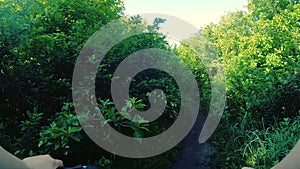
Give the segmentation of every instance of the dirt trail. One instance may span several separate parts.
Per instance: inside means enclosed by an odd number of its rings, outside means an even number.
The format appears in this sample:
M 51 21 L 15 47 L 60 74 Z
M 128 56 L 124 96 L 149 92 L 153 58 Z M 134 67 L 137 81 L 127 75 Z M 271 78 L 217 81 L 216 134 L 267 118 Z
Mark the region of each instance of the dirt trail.
M 180 156 L 175 164 L 173 165 L 172 169 L 211 169 L 210 165 L 211 159 L 211 158 L 214 154 L 216 152 L 214 148 L 208 143 L 199 144 L 198 140 L 199 136 L 200 133 L 205 121 L 206 117 L 201 111 L 198 115 L 197 119 L 193 127 L 187 136 L 183 141 L 183 148 L 181 152 Z

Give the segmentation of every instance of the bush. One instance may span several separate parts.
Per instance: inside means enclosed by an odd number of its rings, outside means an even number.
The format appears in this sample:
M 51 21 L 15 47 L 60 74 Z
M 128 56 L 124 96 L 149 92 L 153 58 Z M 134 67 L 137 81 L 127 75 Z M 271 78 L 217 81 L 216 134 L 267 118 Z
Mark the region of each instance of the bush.
M 229 13 L 221 19 L 220 24 L 212 24 L 206 27 L 204 31 L 211 41 L 216 49 L 221 60 L 223 61 L 225 69 L 227 90 L 227 107 L 220 124 L 212 139 L 219 151 L 214 162 L 217 168 L 240 168 L 250 163 L 256 167 L 261 167 L 265 164 L 270 166 L 278 161 L 282 157 L 278 151 L 269 150 L 276 146 L 282 150 L 283 146 L 279 139 L 290 135 L 289 143 L 293 144 L 291 140 L 298 139 L 294 129 L 298 127 L 299 123 L 292 121 L 298 118 L 299 106 L 299 40 L 299 19 L 300 5 L 298 1 L 271 1 L 263 0 L 261 1 L 249 1 L 248 13 L 240 11 Z M 280 121 L 284 121 L 285 118 L 291 119 L 292 129 L 279 123 Z M 280 129 L 287 132 L 277 136 L 280 138 L 275 138 Z M 244 153 L 239 150 L 246 147 L 246 154 L 241 158 Z M 270 156 L 269 151 L 273 151 Z M 265 159 L 262 155 L 266 155 Z
M 71 84 L 74 65 L 79 53 L 87 39 L 104 25 L 117 18 L 124 17 L 123 11 L 124 9 L 122 1 L 116 0 L 101 1 L 97 0 L 80 1 L 82 0 L 61 1 L 55 0 L 46 1 L 42 0 L 6 0 L 0 2 L 0 37 L 0 97 L 1 121 L 0 125 L 1 137 L 1 145 L 21 158 L 38 154 L 48 153 L 65 161 L 66 165 L 75 165 L 79 163 L 94 163 L 100 166 L 113 165 L 116 159 L 114 155 L 106 152 L 93 143 L 83 131 L 80 126 L 72 106 Z M 142 49 L 149 48 L 159 48 L 167 50 L 171 50 L 162 34 L 154 33 L 137 36 L 126 39 L 111 49 L 104 61 L 105 67 L 100 64 L 96 84 L 99 104 L 105 116 L 110 119 L 106 122 L 113 125 L 121 131 L 131 136 L 141 137 L 151 135 L 147 125 L 127 121 L 120 115 L 136 106 L 140 109 L 146 109 L 147 103 L 148 91 L 158 86 L 163 86 L 173 80 L 161 72 L 150 71 L 142 73 L 135 81 L 130 93 L 132 96 L 123 112 L 117 112 L 110 100 L 110 82 L 112 73 L 118 64 L 128 55 Z M 144 31 L 151 30 L 155 31 L 163 20 L 157 19 L 152 26 L 144 23 L 139 16 L 130 18 L 124 18 L 124 22 L 130 22 L 134 25 L 140 25 Z M 167 91 L 174 105 L 178 104 L 177 89 L 170 85 Z M 167 120 L 170 124 L 176 117 L 176 106 L 169 105 L 170 110 L 165 113 L 168 118 Z M 161 80 L 166 82 L 158 84 L 153 83 Z M 152 83 L 147 83 L 147 79 L 153 79 Z M 151 128 L 157 128 L 158 122 Z M 82 153 L 86 149 L 90 150 Z

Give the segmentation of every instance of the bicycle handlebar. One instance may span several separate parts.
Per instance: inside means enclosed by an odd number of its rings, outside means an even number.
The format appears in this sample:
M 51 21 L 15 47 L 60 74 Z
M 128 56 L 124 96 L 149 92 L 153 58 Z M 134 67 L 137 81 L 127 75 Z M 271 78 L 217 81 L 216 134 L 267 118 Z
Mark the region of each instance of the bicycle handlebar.
M 99 169 L 97 167 L 91 166 L 87 165 L 89 166 L 83 165 L 76 165 L 78 166 L 70 167 L 61 167 L 57 169 Z

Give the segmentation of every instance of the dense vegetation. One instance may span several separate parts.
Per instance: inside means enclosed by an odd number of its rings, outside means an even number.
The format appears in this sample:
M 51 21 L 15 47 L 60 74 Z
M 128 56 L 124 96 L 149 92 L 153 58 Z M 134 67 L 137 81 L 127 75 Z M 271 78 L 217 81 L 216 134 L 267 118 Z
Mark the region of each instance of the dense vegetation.
M 225 112 L 219 126 L 210 141 L 215 145 L 218 151 L 213 160 L 215 168 L 240 168 L 245 165 L 257 168 L 269 168 L 282 159 L 299 139 L 300 123 L 300 62 L 300 5 L 298 0 L 251 0 L 248 6 L 249 12 L 240 11 L 229 13 L 221 19 L 220 24 L 212 24 L 204 28 L 193 38 L 185 40 L 179 48 L 171 48 L 164 36 L 158 33 L 143 34 L 125 39 L 109 51 L 99 68 L 96 80 L 96 93 L 99 106 L 106 118 L 110 119 L 109 123 L 124 134 L 136 137 L 146 137 L 156 135 L 167 129 L 177 117 L 180 104 L 180 92 L 173 78 L 163 72 L 151 69 L 140 73 L 135 79 L 130 89 L 131 98 L 124 110 L 129 112 L 133 107 L 146 110 L 149 106 L 147 99 L 150 91 L 158 87 L 166 93 L 168 101 L 167 109 L 160 118 L 149 124 L 137 124 L 124 119 L 116 109 L 111 99 L 110 89 L 112 74 L 120 62 L 127 56 L 142 49 L 158 48 L 176 53 L 192 70 L 200 88 L 202 110 L 208 111 L 210 103 L 210 82 L 205 68 L 194 49 L 200 49 L 204 57 L 216 54 L 223 63 L 226 76 L 227 103 Z M 147 25 L 139 16 L 129 18 L 124 15 L 124 6 L 122 0 L 0 0 L 0 134 L 0 145 L 21 158 L 33 155 L 47 153 L 64 160 L 67 166 L 82 163 L 92 163 L 104 168 L 124 168 L 124 162 L 128 168 L 170 168 L 178 155 L 178 147 L 156 157 L 138 160 L 118 157 L 101 149 L 90 140 L 82 130 L 74 111 L 72 100 L 72 76 L 75 62 L 83 46 L 90 36 L 104 25 L 117 18 L 123 17 L 125 21 L 146 31 L 156 32 L 163 20 L 158 19 L 151 25 Z
M 249 12 L 240 12 L 230 13 L 223 17 L 218 25 L 211 25 L 206 27 L 204 31 L 215 47 L 224 64 L 227 81 L 227 105 L 223 120 L 215 134 L 213 140 L 219 149 L 217 156 L 215 161 L 217 168 L 239 168 L 244 165 L 252 166 L 256 168 L 269 168 L 282 159 L 299 139 L 300 123 L 299 119 L 300 99 L 300 81 L 299 74 L 300 64 L 299 60 L 300 56 L 300 6 L 299 1 L 280 0 L 280 1 L 260 0 L 262 1 L 251 0 L 248 6 Z
M 1 121 L 0 125 L 1 135 L 1 145 L 20 158 L 38 154 L 49 153 L 53 156 L 64 160 L 66 166 L 70 166 L 82 163 L 92 163 L 103 167 L 122 166 L 127 163 L 127 167 L 152 168 L 152 164 L 156 161 L 162 161 L 155 166 L 163 168 L 171 165 L 176 156 L 176 150 L 153 158 L 138 160 L 120 158 L 103 150 L 93 143 L 82 130 L 74 111 L 71 88 L 74 65 L 81 49 L 90 36 L 104 25 L 115 19 L 122 17 L 124 8 L 122 1 L 110 0 L 106 1 L 98 0 L 83 1 L 79 0 L 65 1 L 24 0 L 16 1 L 6 0 L 0 2 L 1 48 L 1 67 L 0 82 L 1 88 L 0 97 Z M 169 105 L 169 110 L 148 128 L 144 125 L 126 120 L 116 109 L 111 101 L 110 86 L 110 81 L 116 67 L 125 57 L 138 50 L 150 48 L 171 49 L 166 41 L 164 36 L 154 32 L 163 19 L 157 19 L 153 24 L 148 26 L 140 17 L 124 18 L 127 25 L 136 26 L 144 31 L 148 31 L 153 33 L 134 36 L 124 40 L 109 51 L 100 67 L 96 80 L 96 91 L 99 107 L 106 118 L 110 119 L 110 123 L 121 132 L 130 136 L 139 137 L 153 135 L 162 132 L 171 124 L 176 115 L 179 99 L 176 85 L 173 79 L 163 72 L 152 70 L 141 72 L 135 80 L 130 93 L 132 97 L 125 106 L 124 111 L 129 111 L 134 107 L 141 109 L 147 109 L 147 93 L 159 86 L 168 93 Z M 148 84 L 147 79 L 151 80 Z

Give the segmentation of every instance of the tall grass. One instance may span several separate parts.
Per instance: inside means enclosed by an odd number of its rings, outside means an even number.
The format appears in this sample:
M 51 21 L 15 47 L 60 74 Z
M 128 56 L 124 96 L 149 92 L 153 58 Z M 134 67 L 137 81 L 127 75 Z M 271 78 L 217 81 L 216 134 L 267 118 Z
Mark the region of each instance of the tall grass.
M 246 135 L 248 139 L 245 142 L 245 144 L 240 150 L 243 156 L 246 160 L 246 164 L 257 169 L 261 168 L 262 169 L 268 169 L 275 165 L 285 157 L 298 141 L 300 137 L 300 114 L 294 119 L 285 118 L 284 121 L 278 123 L 271 126 L 272 127 L 264 128 L 261 130 L 249 131 Z
M 300 112 L 295 118 L 286 118 L 282 120 L 274 120 L 272 124 L 268 123 L 265 119 L 259 120 L 254 120 L 251 113 L 246 113 L 235 120 L 231 120 L 230 113 L 225 113 L 223 119 L 223 123 L 221 123 L 212 137 L 212 141 L 216 147 L 218 152 L 212 162 L 213 162 L 215 168 L 234 169 L 240 169 L 245 166 L 252 167 L 256 169 L 270 169 L 284 158 L 294 146 L 300 138 Z

